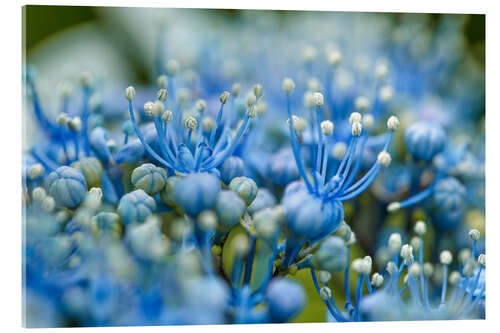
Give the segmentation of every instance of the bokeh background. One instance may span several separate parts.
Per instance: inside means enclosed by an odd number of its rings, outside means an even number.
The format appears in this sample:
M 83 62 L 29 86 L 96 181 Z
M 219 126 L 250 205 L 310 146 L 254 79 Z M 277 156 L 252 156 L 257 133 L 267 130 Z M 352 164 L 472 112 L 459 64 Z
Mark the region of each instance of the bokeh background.
M 213 10 L 181 9 L 171 10 L 130 8 L 83 7 L 75 6 L 27 6 L 23 8 L 25 34 L 23 43 L 25 62 L 33 65 L 40 74 L 40 85 L 41 95 L 49 96 L 46 100 L 50 109 L 51 103 L 57 103 L 55 97 L 53 102 L 50 98 L 51 93 L 58 84 L 80 70 L 89 70 L 113 82 L 121 82 L 124 87 L 130 84 L 139 85 L 149 84 L 154 78 L 154 49 L 156 27 L 164 21 L 168 22 L 169 33 L 182 41 L 182 36 L 213 29 L 252 22 L 261 27 L 265 22 L 259 22 L 260 17 L 274 23 L 269 27 L 274 33 L 287 35 L 290 22 L 303 23 L 303 15 L 320 19 L 324 16 L 328 15 L 342 19 L 347 15 L 355 20 L 367 20 L 383 18 L 382 21 L 393 26 L 394 30 L 416 22 L 425 28 L 425 33 L 433 35 L 442 21 L 454 16 L 461 22 L 459 34 L 461 38 L 462 50 L 467 53 L 468 64 L 479 77 L 476 82 L 481 86 L 478 90 L 484 92 L 485 38 L 485 15 L 419 14 L 395 13 L 357 13 L 359 14 L 281 11 Z M 308 272 L 304 271 L 297 274 L 294 278 L 301 281 L 308 294 L 308 303 L 296 322 L 313 322 L 324 321 L 326 309 L 316 293 Z M 373 255 L 374 243 L 370 234 L 373 230 L 361 220 L 352 227 L 358 234 L 359 241 L 353 249 L 352 258 L 359 257 L 367 253 Z M 24 126 L 25 137 L 24 146 L 37 139 L 35 131 L 25 135 L 31 127 L 29 112 L 24 110 L 25 119 Z M 476 114 L 478 121 L 484 118 L 484 96 L 478 96 L 478 102 L 473 104 L 472 114 Z M 198 23 L 189 31 L 176 31 L 177 27 L 176 22 L 187 20 Z M 338 290 L 332 290 L 338 296 L 342 289 L 341 280 L 333 278 L 339 282 Z M 362 196 L 360 200 L 374 200 L 369 193 Z M 397 216 L 387 223 L 398 225 Z M 345 214 L 349 217 L 351 207 L 347 204 Z M 183 42 L 188 45 L 195 39 L 187 39 Z M 364 33 L 362 28 L 353 35 Z M 182 54 L 177 54 L 177 58 L 182 58 Z M 252 25 L 248 25 L 248 29 L 252 30 Z M 230 65 L 225 70 L 231 71 Z

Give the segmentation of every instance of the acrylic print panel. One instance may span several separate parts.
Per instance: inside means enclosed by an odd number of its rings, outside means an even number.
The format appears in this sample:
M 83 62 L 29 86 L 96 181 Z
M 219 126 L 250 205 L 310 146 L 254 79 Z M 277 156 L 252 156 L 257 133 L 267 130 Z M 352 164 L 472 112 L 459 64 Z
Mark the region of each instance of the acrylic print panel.
M 23 318 L 26 327 L 264 323 L 482 319 L 485 313 L 484 180 L 484 15 L 469 15 L 183 9 L 29 6 L 23 9 L 24 24 L 23 109 Z

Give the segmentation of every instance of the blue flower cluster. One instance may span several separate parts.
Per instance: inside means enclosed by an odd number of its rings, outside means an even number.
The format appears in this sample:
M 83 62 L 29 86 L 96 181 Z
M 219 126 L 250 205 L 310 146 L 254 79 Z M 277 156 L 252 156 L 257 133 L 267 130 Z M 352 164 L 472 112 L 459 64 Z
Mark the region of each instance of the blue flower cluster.
M 277 19 L 269 15 L 256 22 L 251 14 L 242 25 L 228 25 L 235 33 L 247 33 L 245 41 L 217 38 L 223 31 L 208 31 L 194 48 L 195 60 L 169 58 L 165 50 L 169 43 L 164 25 L 159 31 L 154 85 L 128 87 L 99 105 L 91 102 L 103 83 L 88 73 L 81 74 L 78 92 L 61 94 L 61 110 L 54 116 L 39 95 L 35 70 L 28 65 L 25 69 L 26 92 L 42 138 L 23 153 L 24 248 L 23 252 L 25 321 L 28 327 L 248 323 L 277 323 L 295 321 L 310 301 L 321 300 L 325 305 L 327 321 L 356 321 L 484 318 L 485 282 L 484 224 L 484 128 L 477 120 L 485 115 L 470 111 L 482 91 L 463 93 L 469 73 L 455 74 L 464 60 L 460 58 L 460 20 L 444 18 L 433 33 L 409 16 L 405 25 L 395 25 L 383 15 L 373 16 L 361 25 L 371 36 L 358 36 L 357 43 L 339 31 L 360 32 L 354 16 L 345 14 L 344 29 L 338 30 L 339 23 L 304 13 L 304 30 L 289 23 L 290 37 L 267 33 Z M 241 54 L 237 66 L 228 64 L 226 54 Z M 318 294 L 308 296 L 302 284 L 312 283 Z M 303 272 L 311 273 L 307 280 L 299 280 Z M 126 83 L 106 82 L 124 88 Z M 454 89 L 440 90 L 454 82 Z M 352 289 L 351 269 L 356 280 Z M 245 30 L 250 21 L 254 30 Z

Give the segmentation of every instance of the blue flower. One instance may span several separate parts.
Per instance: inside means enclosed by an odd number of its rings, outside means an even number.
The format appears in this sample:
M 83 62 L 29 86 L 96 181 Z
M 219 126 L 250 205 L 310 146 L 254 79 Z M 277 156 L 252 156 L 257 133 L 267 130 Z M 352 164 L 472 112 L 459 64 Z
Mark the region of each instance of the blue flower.
M 266 291 L 266 298 L 268 303 L 270 319 L 275 322 L 287 322 L 301 311 L 305 304 L 306 300 L 304 290 L 296 281 L 286 278 L 276 278 L 271 281 Z
M 131 223 L 138 222 L 144 222 L 148 216 L 150 216 L 156 208 L 156 204 L 154 199 L 147 194 L 141 189 L 139 189 L 126 194 L 120 199 L 118 205 L 117 212 L 122 220 L 126 225 Z

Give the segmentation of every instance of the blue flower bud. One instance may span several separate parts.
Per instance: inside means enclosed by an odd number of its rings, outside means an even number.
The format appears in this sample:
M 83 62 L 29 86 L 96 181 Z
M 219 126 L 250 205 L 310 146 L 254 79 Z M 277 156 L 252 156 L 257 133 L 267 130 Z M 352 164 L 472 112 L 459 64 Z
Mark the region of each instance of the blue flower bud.
M 276 197 L 267 189 L 265 188 L 259 188 L 256 197 L 252 203 L 247 209 L 249 213 L 253 214 L 256 212 L 265 208 L 271 207 L 275 205 L 276 205 L 277 201 Z
M 72 208 L 76 207 L 82 202 L 86 195 L 87 191 L 87 186 L 85 178 L 81 172 L 74 168 L 66 166 L 61 166 L 51 173 L 49 175 L 47 181 L 48 194 L 55 199 L 57 205 Z
M 72 163 L 70 166 L 80 171 L 84 175 L 87 185 L 89 189 L 93 187 L 100 187 L 101 183 L 101 179 L 103 171 L 102 165 L 98 159 L 94 157 L 86 157 Z
M 233 178 L 243 176 L 244 164 L 242 159 L 236 156 L 229 156 L 219 168 L 220 173 L 221 175 L 221 179 L 225 184 L 229 184 Z
M 113 160 L 107 144 L 109 137 L 107 132 L 103 127 L 98 127 L 91 131 L 89 141 L 90 139 L 90 144 L 99 159 L 105 163 Z
M 306 297 L 302 286 L 297 282 L 291 279 L 285 278 L 275 278 L 270 282 L 266 292 L 266 296 L 269 307 L 269 312 L 271 319 L 275 322 L 287 322 L 301 311 L 305 305 Z
M 121 233 L 121 229 L 120 218 L 118 214 L 111 212 L 101 212 L 92 218 L 91 224 L 91 228 L 94 233 L 98 235 L 102 233 L 104 234 L 108 234 L 114 237 L 119 238 Z
M 268 170 L 269 179 L 275 184 L 279 186 L 284 186 L 294 180 L 299 179 L 299 174 L 293 155 L 292 151 L 289 149 L 284 149 L 279 152 L 273 155 L 272 156 L 269 161 Z
M 405 141 L 407 150 L 416 160 L 430 161 L 438 154 L 444 150 L 447 138 L 445 132 L 441 126 L 435 123 L 421 121 L 413 124 L 405 130 Z
M 283 205 L 285 209 L 285 219 L 288 232 L 294 236 L 299 240 L 305 240 L 316 241 L 335 231 L 343 220 L 344 216 L 344 209 L 342 204 L 336 200 L 330 200 L 326 202 L 322 202 L 321 198 L 310 194 L 306 189 L 302 189 L 288 195 L 283 198 Z
M 466 191 L 464 186 L 454 177 L 449 177 L 439 181 L 436 185 L 433 200 L 436 211 L 433 221 L 436 226 L 437 227 L 442 230 L 449 230 L 457 227 L 460 223 L 465 212 L 465 199 Z
M 347 248 L 344 241 L 339 237 L 335 236 L 331 236 L 324 240 L 319 247 L 315 253 L 313 259 L 313 264 L 316 269 L 331 272 L 339 272 L 345 269 L 347 262 Z
M 175 206 L 176 204 L 175 199 L 173 193 L 175 185 L 175 184 L 179 182 L 182 178 L 178 176 L 171 176 L 166 179 L 166 182 L 164 188 L 160 193 L 161 198 L 164 203 L 170 206 Z
M 237 224 L 243 215 L 245 211 L 245 203 L 234 191 L 223 190 L 218 194 L 217 199 L 215 206 L 215 210 L 218 216 L 218 220 L 223 226 L 228 227 L 232 227 Z
M 138 138 L 129 142 L 120 149 L 115 155 L 114 159 L 117 164 L 123 163 L 127 163 L 131 164 L 136 162 L 140 160 L 144 156 L 145 150 L 142 144 Z
M 229 187 L 230 189 L 238 194 L 238 196 L 244 200 L 247 206 L 251 204 L 255 198 L 257 194 L 258 189 L 257 185 L 254 180 L 246 177 L 236 177 L 230 182 Z
M 149 195 L 153 196 L 159 192 L 164 188 L 166 182 L 167 176 L 166 171 L 162 168 L 150 163 L 145 163 L 138 167 L 133 170 L 131 177 L 131 181 L 135 188 L 144 190 Z
M 122 220 L 126 225 L 135 222 L 141 222 L 145 221 L 148 216 L 150 216 L 155 209 L 156 208 L 156 204 L 153 198 L 146 194 L 142 189 L 139 189 L 126 194 L 120 199 L 118 206 L 117 212 Z
M 195 216 L 204 210 L 211 209 L 215 204 L 217 196 L 221 189 L 221 187 L 219 179 L 208 173 L 194 173 L 186 176 L 181 180 L 175 184 L 173 193 L 175 201 L 188 215 Z

